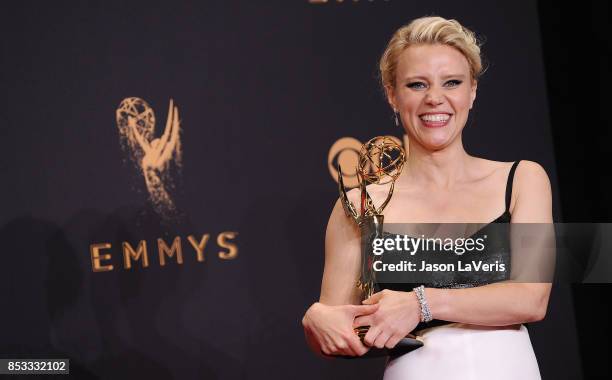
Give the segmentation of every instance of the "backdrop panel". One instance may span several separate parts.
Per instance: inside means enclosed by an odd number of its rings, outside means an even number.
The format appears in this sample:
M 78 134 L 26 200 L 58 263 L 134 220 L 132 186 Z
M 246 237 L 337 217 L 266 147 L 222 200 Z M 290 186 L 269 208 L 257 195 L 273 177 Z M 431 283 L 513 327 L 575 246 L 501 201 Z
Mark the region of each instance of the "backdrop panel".
M 448 1 L 411 2 L 398 0 L 350 1 L 313 4 L 306 0 L 283 1 L 97 2 L 21 2 L 12 4 L 0 15 L 2 97 L 0 162 L 4 178 L 0 200 L 0 240 L 1 244 L 0 293 L 4 312 L 0 320 L 0 353 L 5 357 L 69 357 L 73 374 L 112 378 L 135 376 L 232 379 L 245 378 L 380 378 L 385 360 L 324 361 L 311 354 L 304 343 L 300 319 L 306 309 L 318 297 L 323 261 L 323 241 L 327 219 L 337 196 L 336 183 L 327 166 L 351 146 L 330 150 L 339 139 L 349 137 L 362 142 L 375 135 L 392 134 L 402 138 L 376 80 L 377 61 L 393 31 L 415 17 L 434 14 L 457 19 L 487 38 L 483 49 L 490 66 L 479 85 L 477 101 L 464 135 L 467 152 L 496 160 L 528 159 L 541 163 L 549 173 L 557 197 L 556 178 L 546 100 L 536 10 L 532 2 Z M 579 378 L 578 351 L 555 346 L 560 333 L 573 344 L 576 340 L 568 290 L 559 287 L 554 291 L 546 321 L 532 325 L 531 337 L 545 378 Z

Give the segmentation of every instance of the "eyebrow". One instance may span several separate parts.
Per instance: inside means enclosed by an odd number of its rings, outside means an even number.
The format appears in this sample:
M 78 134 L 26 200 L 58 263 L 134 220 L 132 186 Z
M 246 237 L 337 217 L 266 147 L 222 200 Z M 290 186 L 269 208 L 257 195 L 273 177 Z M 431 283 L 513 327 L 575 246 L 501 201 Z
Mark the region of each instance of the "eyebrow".
M 465 79 L 465 75 L 463 74 L 448 74 L 450 75 L 446 75 L 442 76 L 442 79 L 454 78 Z M 405 81 L 414 80 L 416 79 L 427 80 L 427 78 L 422 76 L 410 76 L 405 78 Z

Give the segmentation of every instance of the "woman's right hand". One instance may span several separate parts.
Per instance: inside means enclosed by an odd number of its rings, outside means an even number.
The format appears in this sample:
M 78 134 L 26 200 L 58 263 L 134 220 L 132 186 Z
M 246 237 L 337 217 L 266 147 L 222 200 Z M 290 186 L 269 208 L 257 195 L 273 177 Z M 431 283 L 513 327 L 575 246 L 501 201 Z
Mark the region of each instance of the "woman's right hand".
M 378 308 L 378 304 L 368 305 L 337 305 L 331 306 L 317 302 L 310 307 L 305 314 L 302 320 L 307 342 L 311 348 L 315 353 L 332 356 L 337 355 L 360 356 L 365 354 L 370 348 L 363 344 L 353 329 L 353 321 L 357 316 L 368 315 L 376 312 Z

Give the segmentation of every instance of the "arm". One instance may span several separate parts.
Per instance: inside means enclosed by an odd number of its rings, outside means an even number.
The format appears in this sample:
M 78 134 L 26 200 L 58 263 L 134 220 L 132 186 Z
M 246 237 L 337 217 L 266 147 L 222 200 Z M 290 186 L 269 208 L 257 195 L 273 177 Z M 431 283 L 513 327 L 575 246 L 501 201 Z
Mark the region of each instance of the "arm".
M 173 105 L 173 99 L 170 99 L 169 103 L 169 107 L 167 119 L 165 128 L 159 142 L 159 147 L 164 147 L 167 143 L 170 138 L 172 129 L 176 122 L 178 125 L 178 119 L 174 111 L 178 110 Z
M 133 124 L 128 124 L 129 131 L 135 138 L 142 149 L 145 155 L 147 155 L 148 154 L 150 150 L 150 146 L 148 142 L 142 137 L 136 128 L 137 127 Z
M 341 202 L 338 200 L 333 209 L 327 227 L 325 241 L 325 263 L 321 287 L 320 302 L 329 305 L 360 304 L 359 291 L 356 286 L 356 281 L 359 275 L 361 254 L 360 239 L 360 232 L 355 222 L 345 215 Z M 350 195 L 355 193 L 351 190 Z
M 488 326 L 502 326 L 537 321 L 545 317 L 551 287 L 551 283 L 523 283 L 501 282 L 478 287 L 462 289 L 448 289 L 426 288 L 425 293 L 433 318 L 448 321 Z M 372 326 L 365 338 L 366 344 L 378 347 L 394 347 L 398 340 L 413 330 L 420 318 L 420 308 L 414 292 L 400 292 L 385 290 L 376 294 L 363 303 L 370 304 L 380 304 L 379 310 L 374 314 L 358 318 L 358 323 Z M 512 223 L 552 223 L 552 200 L 550 183 L 545 171 L 539 164 L 524 160 L 516 170 L 515 181 L 514 207 L 512 214 Z M 534 249 L 547 249 L 548 240 L 534 242 Z
M 327 227 L 325 243 L 325 263 L 319 302 L 312 305 L 305 314 L 302 321 L 304 328 L 307 342 L 315 353 L 324 353 L 328 355 L 362 355 L 369 350 L 361 342 L 353 330 L 353 323 L 356 316 L 370 314 L 378 309 L 378 305 L 359 305 L 359 293 L 356 284 L 360 268 L 360 233 L 354 222 L 345 215 L 339 200 L 333 208 Z M 353 190 L 349 195 L 356 195 Z
M 474 288 L 462 289 L 426 289 L 425 293 L 432 312 L 433 318 L 457 322 L 493 326 L 498 326 L 530 322 L 542 320 L 546 313 L 551 287 L 551 283 L 518 283 L 502 282 Z M 512 223 L 552 223 L 552 201 L 550 181 L 545 171 L 538 163 L 523 160 L 517 169 L 515 178 L 516 188 L 514 207 L 512 214 Z M 548 240 L 544 237 L 534 243 L 533 248 L 547 249 Z M 518 246 L 518 242 L 513 242 L 513 246 Z
M 178 108 L 176 107 L 170 107 L 172 108 L 169 112 L 166 129 L 159 143 L 158 148 L 160 151 L 158 162 L 162 165 L 171 160 L 176 148 L 179 143 L 179 136 L 180 126 Z M 170 100 L 170 104 L 172 104 L 172 100 Z M 178 148 L 180 151 L 180 146 Z

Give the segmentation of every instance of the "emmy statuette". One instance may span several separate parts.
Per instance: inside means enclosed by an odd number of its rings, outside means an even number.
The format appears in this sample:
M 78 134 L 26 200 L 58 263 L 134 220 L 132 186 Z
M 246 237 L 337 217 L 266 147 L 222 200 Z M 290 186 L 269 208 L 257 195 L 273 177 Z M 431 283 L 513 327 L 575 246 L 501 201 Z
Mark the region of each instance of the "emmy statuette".
M 372 240 L 383 236 L 383 227 L 384 217 L 382 212 L 391 199 L 395 182 L 402 170 L 405 160 L 405 151 L 391 136 L 379 136 L 371 139 L 362 146 L 359 153 L 359 159 L 356 174 L 359 182 L 360 194 L 360 206 L 359 211 L 348 198 L 343 182 L 341 167 L 338 165 L 338 187 L 341 200 L 346 215 L 354 220 L 360 229 L 361 237 L 361 269 L 356 285 L 361 291 L 361 299 L 365 300 L 376 292 L 376 274 L 372 267 L 374 257 L 371 247 Z M 372 347 L 363 357 L 398 356 L 423 346 L 423 342 L 410 334 L 404 338 L 392 349 Z M 385 201 L 377 208 L 366 189 L 367 184 L 384 185 L 391 183 Z M 370 326 L 355 327 L 355 332 L 362 342 Z

